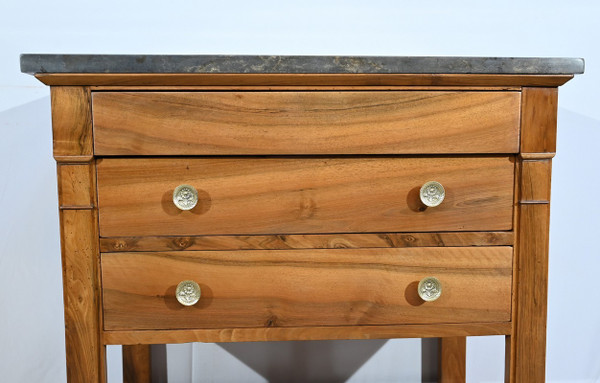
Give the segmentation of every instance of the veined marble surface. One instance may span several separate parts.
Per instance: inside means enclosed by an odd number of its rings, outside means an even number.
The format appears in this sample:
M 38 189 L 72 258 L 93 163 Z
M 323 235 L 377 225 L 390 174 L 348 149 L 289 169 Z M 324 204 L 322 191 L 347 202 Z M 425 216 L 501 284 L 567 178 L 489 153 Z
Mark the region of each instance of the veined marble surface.
M 281 74 L 288 73 L 345 74 L 349 73 L 380 74 L 532 74 L 542 75 L 563 74 L 578 74 L 584 72 L 584 60 L 580 58 L 522 58 L 500 57 L 439 57 L 345 56 L 276 56 L 206 55 L 82 55 L 60 54 L 22 54 L 21 59 L 21 71 L 28 74 L 45 73 L 254 73 Z

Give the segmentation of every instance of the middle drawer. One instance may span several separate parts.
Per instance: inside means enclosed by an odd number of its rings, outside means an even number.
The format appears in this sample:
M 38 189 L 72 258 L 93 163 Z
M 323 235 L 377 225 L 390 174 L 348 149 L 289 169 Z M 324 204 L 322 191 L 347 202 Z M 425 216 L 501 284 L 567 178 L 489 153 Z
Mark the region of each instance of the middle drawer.
M 512 156 L 497 157 L 361 158 L 179 158 L 103 159 L 98 162 L 98 195 L 100 235 L 104 237 L 129 236 L 264 234 L 369 232 L 507 230 L 512 228 L 514 160 Z M 440 182 L 445 187 L 445 198 L 441 205 L 428 209 L 420 202 L 419 193 L 422 184 L 433 180 Z M 181 211 L 173 203 L 173 191 L 179 184 L 189 184 L 198 190 L 198 205 L 190 211 Z

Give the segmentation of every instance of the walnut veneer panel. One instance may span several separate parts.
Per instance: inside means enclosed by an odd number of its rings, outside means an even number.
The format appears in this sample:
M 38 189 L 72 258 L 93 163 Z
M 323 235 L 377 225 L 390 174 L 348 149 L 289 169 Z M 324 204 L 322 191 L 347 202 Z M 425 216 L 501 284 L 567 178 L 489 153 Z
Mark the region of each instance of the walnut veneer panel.
M 257 234 L 432 231 L 509 230 L 512 226 L 514 158 L 505 156 L 478 158 L 229 158 L 103 159 L 98 164 L 99 233 L 104 237 L 119 236 L 238 234 Z M 425 208 L 419 200 L 420 186 L 433 179 L 442 183 L 446 189 L 446 199 L 437 208 Z M 173 205 L 172 192 L 180 184 L 190 184 L 198 190 L 199 203 L 192 211 L 180 211 Z
M 240 154 L 411 154 L 436 153 L 518 153 L 518 136 L 520 92 L 381 91 L 277 92 L 93 92 L 94 147 L 96 155 L 195 155 Z
M 509 321 L 511 309 L 512 247 L 482 247 L 474 248 L 337 249 L 325 250 L 206 252 L 146 253 L 102 253 L 104 326 L 106 330 L 204 328 L 247 327 L 279 327 L 345 325 L 460 323 Z M 176 301 L 174 292 L 177 284 L 186 279 L 197 280 L 202 290 L 202 297 L 194 307 L 184 307 Z M 434 302 L 422 302 L 417 293 L 418 280 L 431 275 L 436 276 L 442 283 L 443 295 Z

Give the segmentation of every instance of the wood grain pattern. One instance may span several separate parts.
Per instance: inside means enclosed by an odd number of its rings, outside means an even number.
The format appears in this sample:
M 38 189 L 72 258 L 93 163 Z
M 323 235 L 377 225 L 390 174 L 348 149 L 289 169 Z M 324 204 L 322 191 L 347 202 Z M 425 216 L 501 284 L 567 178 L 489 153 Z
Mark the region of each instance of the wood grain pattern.
M 116 237 L 100 238 L 100 252 L 162 251 L 191 250 L 275 250 L 321 248 L 327 249 L 344 248 L 387 248 L 418 247 L 497 246 L 511 246 L 514 241 L 514 232 L 452 232 L 430 233 L 371 233 L 349 234 L 265 235 L 241 236 L 213 236 L 167 237 L 158 236 L 150 237 Z
M 457 337 L 443 337 L 440 341 L 440 383 L 464 383 L 466 380 L 466 337 L 462 336 Z
M 510 230 L 512 225 L 514 157 L 505 156 L 476 158 L 242 158 L 103 159 L 98 166 L 98 190 L 101 236 L 189 236 L 203 234 L 282 234 L 315 233 L 431 231 Z M 439 207 L 425 209 L 419 198 L 419 187 L 429 180 L 437 180 L 446 187 L 446 198 Z M 192 211 L 179 211 L 172 202 L 173 189 L 180 184 L 190 184 L 198 189 L 199 203 Z
M 420 325 L 372 326 L 351 326 L 301 327 L 283 328 L 279 327 L 207 329 L 166 330 L 109 331 L 104 331 L 103 338 L 106 344 L 169 343 L 167 344 L 196 342 L 235 342 L 268 341 L 321 340 L 352 339 L 384 339 L 463 336 L 494 335 L 505 335 L 511 333 L 511 322 L 489 322 L 483 323 Z
M 140 85 L 126 86 L 104 85 L 96 85 L 88 87 L 92 92 L 97 91 L 110 91 L 108 92 L 121 91 L 129 92 L 136 91 L 214 91 L 272 91 L 276 92 L 285 91 L 312 91 L 316 92 L 329 91 L 512 91 L 521 92 L 522 86 L 430 86 L 423 85 L 419 86 L 395 85 L 295 85 L 282 86 L 262 85 L 183 85 L 178 86 L 168 85 Z
M 518 267 L 517 263 L 518 259 L 518 252 L 517 243 L 519 231 L 520 219 L 520 206 L 521 186 L 522 160 L 517 160 L 515 164 L 515 174 L 514 193 L 515 197 L 513 214 L 514 240 L 515 244 L 513 248 L 513 291 L 511 305 L 511 334 L 505 336 L 505 342 L 504 379 L 505 383 L 514 383 L 513 376 L 515 367 L 511 364 L 514 362 L 512 350 L 516 343 L 512 341 L 512 336 L 515 332 L 517 314 L 517 293 L 519 280 Z
M 449 248 L 358 249 L 267 251 L 144 253 L 102 253 L 102 264 L 105 330 L 259 327 L 287 327 L 312 326 L 457 323 L 510 321 L 512 247 L 462 247 Z M 177 302 L 174 295 L 176 284 L 185 279 L 197 280 L 204 294 L 199 303 L 191 307 L 184 307 Z M 423 277 L 436 275 L 443 285 L 443 294 L 437 301 L 425 303 L 417 296 L 417 284 Z
M 96 155 L 170 155 L 357 154 L 482 153 L 514 153 L 518 152 L 519 92 L 427 92 L 423 91 L 287 92 L 93 92 L 94 145 Z
M 62 210 L 60 214 L 61 219 L 63 276 L 67 370 L 67 377 L 69 382 L 99 382 L 104 381 L 104 348 L 101 344 L 100 335 L 101 326 L 99 313 L 100 309 L 100 290 L 98 276 L 98 266 L 97 231 L 96 224 L 97 216 L 95 210 Z
M 58 166 L 61 242 L 65 320 L 67 375 L 68 382 L 104 382 L 106 378 L 105 348 L 101 338 L 102 321 L 100 291 L 99 264 L 97 212 L 94 206 L 96 201 L 95 166 L 92 155 L 93 151 L 90 96 L 89 89 L 80 87 L 53 87 L 51 91 L 53 140 L 55 158 L 58 162 Z
M 123 363 L 123 383 L 150 383 L 152 378 L 151 369 L 151 346 L 146 344 L 146 345 L 139 344 L 137 345 L 125 345 L 122 347 Z
M 53 132 L 53 138 L 54 156 L 57 161 L 68 160 L 75 156 L 77 157 L 77 161 L 92 161 L 93 151 L 92 124 L 91 113 L 91 99 L 89 89 L 84 87 L 70 86 L 51 87 L 52 126 Z
M 521 153 L 552 153 L 556 151 L 556 136 L 558 93 L 557 88 L 533 88 L 525 87 L 522 91 L 522 113 L 521 122 L 522 126 L 521 135 Z
M 546 328 L 547 305 L 549 219 L 549 204 L 523 204 L 520 208 L 520 222 L 517 267 L 518 277 L 516 284 L 517 303 L 515 317 L 515 332 L 510 340 L 515 343 L 511 351 L 512 362 L 513 382 L 545 382 L 545 374 Z
M 551 153 L 555 152 L 557 93 L 556 88 L 540 89 L 524 89 L 523 99 L 521 145 L 520 176 L 517 182 L 520 190 L 518 209 L 516 213 L 518 224 L 515 252 L 515 272 L 513 314 L 513 332 L 507 340 L 507 370 L 505 376 L 507 382 L 545 382 L 546 324 L 547 308 L 548 260 L 549 242 L 550 186 L 551 156 L 537 161 L 526 160 L 522 158 L 542 158 L 539 153 Z
M 527 160 L 522 161 L 521 180 L 521 186 L 520 203 L 549 203 L 550 199 L 551 179 L 551 168 L 552 164 L 551 160 L 544 160 L 532 161 Z
M 383 86 L 387 85 L 410 86 L 540 86 L 552 87 L 562 85 L 574 77 L 573 75 L 498 75 L 476 74 L 457 75 L 449 74 L 389 74 L 385 75 L 371 74 L 135 74 L 67 74 L 49 73 L 47 74 L 36 74 L 35 77 L 46 85 L 87 85 L 142 86 L 189 86 L 194 85 L 229 86 L 254 86 L 258 85 L 271 86 L 319 85 L 326 86 L 336 85 L 343 86 Z
M 95 171 L 95 167 L 92 167 L 87 164 L 59 164 L 57 168 L 58 177 L 59 205 L 60 208 L 78 208 L 89 209 L 95 205 L 95 174 L 91 173 Z

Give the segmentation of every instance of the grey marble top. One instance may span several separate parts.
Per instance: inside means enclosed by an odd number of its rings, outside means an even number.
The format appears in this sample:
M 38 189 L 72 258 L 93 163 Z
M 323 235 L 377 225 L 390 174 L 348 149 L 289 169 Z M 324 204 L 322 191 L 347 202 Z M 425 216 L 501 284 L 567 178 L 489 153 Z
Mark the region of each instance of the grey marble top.
M 385 56 L 381 57 L 369 56 L 267 56 L 215 55 L 73 55 L 51 54 L 22 54 L 20 60 L 22 72 L 31 74 L 46 73 L 269 73 L 273 74 L 290 73 L 309 73 L 332 74 L 341 73 L 390 74 L 422 74 L 426 73 L 441 74 L 579 74 L 584 72 L 584 60 L 580 58 L 521 58 L 499 57 L 397 57 Z

